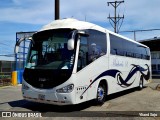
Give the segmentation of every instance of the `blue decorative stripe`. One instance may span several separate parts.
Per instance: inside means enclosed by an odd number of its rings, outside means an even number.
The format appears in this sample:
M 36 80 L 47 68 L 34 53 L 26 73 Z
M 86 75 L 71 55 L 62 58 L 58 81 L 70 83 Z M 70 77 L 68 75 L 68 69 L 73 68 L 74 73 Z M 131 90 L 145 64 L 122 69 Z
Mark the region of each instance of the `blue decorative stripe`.
M 114 78 L 116 78 L 117 75 L 117 82 L 118 82 L 117 84 L 124 88 L 128 87 L 132 85 L 134 83 L 135 79 L 134 78 L 133 82 L 129 83 L 127 83 L 133 76 L 135 74 L 138 72 L 140 72 L 142 77 L 146 80 L 149 80 L 150 76 L 150 72 L 149 67 L 146 63 L 145 65 L 147 66 L 147 69 L 142 68 L 141 66 L 132 64 L 133 67 L 130 71 L 128 75 L 125 80 L 123 79 L 121 75 L 122 73 L 118 70 L 114 69 L 108 70 L 102 73 L 92 81 L 92 82 L 82 94 L 81 96 L 88 90 L 90 86 L 94 83 L 100 78 L 106 76 L 110 76 Z M 142 72 L 144 72 L 147 71 L 148 71 L 146 75 Z
M 111 76 L 115 78 L 117 73 L 121 71 L 115 70 L 108 70 L 106 71 L 101 74 L 96 78 L 92 81 L 92 82 L 82 94 L 81 96 L 88 90 L 90 86 L 100 78 L 106 76 Z

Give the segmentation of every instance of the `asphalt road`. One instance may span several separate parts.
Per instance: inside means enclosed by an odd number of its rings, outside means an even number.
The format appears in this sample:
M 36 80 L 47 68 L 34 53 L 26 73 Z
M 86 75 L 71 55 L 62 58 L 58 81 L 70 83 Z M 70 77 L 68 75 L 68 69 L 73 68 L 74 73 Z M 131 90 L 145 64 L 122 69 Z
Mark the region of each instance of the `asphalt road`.
M 101 106 L 96 106 L 94 102 L 92 101 L 87 102 L 80 104 L 72 106 L 73 105 L 67 106 L 60 106 L 45 104 L 30 102 L 23 100 L 21 93 L 21 85 L 19 85 L 15 87 L 11 86 L 7 87 L 1 87 L 0 90 L 0 111 L 28 111 L 28 112 L 32 111 L 37 112 L 42 114 L 42 116 L 51 116 L 62 117 L 66 118 L 65 115 L 69 115 L 71 117 L 85 117 L 89 116 L 89 117 L 93 116 L 94 118 L 102 116 L 106 117 L 106 113 L 108 116 L 112 115 L 116 117 L 116 115 L 119 116 L 123 116 L 122 119 L 124 119 L 124 116 L 130 115 L 131 117 L 128 118 L 135 117 L 132 115 L 136 114 L 135 115 L 146 112 L 146 116 L 149 112 L 150 113 L 155 117 L 145 117 L 148 119 L 156 119 L 156 120 L 160 119 L 160 118 L 156 117 L 156 116 L 157 113 L 160 117 L 160 91 L 155 89 L 160 83 L 160 79 L 155 79 L 157 80 L 153 80 L 153 82 L 147 85 L 144 89 L 140 91 L 135 88 L 133 89 L 122 92 L 107 96 L 107 99 L 105 103 Z M 139 119 L 143 119 L 141 116 Z M 139 112 L 134 112 L 137 111 Z M 158 113 L 156 112 L 159 111 Z

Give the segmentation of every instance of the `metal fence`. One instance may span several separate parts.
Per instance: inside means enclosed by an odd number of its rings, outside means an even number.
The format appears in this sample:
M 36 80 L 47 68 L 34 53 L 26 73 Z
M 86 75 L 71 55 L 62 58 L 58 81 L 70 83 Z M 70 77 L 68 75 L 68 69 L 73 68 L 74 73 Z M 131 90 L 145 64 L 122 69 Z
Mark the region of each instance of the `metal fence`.
M 24 38 L 25 38 L 25 41 L 21 42 L 20 47 L 18 52 L 15 56 L 15 62 L 16 60 L 15 65 L 15 69 L 16 71 L 23 70 L 25 65 L 25 63 L 27 56 L 28 50 L 30 43 L 31 42 L 27 39 L 32 36 L 36 31 L 31 31 L 29 32 L 17 32 L 16 35 L 16 43 L 19 39 Z

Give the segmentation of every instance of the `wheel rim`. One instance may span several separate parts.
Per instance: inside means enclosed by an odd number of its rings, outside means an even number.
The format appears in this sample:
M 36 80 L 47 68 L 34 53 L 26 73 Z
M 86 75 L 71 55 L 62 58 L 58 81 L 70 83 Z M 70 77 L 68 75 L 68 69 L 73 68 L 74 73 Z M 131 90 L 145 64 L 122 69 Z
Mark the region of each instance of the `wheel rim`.
M 103 101 L 103 100 L 105 96 L 105 92 L 104 88 L 100 86 L 98 89 L 98 93 L 97 96 L 98 94 L 97 98 L 98 96 L 98 101 Z
M 143 83 L 141 79 L 140 84 L 140 88 L 144 87 L 143 86 Z

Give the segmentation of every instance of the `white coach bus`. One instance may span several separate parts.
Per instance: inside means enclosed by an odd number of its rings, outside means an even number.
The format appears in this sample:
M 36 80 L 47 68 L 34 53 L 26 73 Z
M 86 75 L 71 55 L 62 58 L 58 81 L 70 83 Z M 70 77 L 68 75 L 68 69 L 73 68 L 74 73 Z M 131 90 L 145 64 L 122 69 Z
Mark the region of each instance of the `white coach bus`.
M 45 26 L 39 31 L 35 33 L 32 37 L 25 68 L 23 76 L 22 88 L 22 92 L 24 99 L 31 101 L 51 104 L 62 105 L 76 104 L 95 99 L 99 104 L 104 103 L 105 99 L 107 95 L 122 91 L 136 87 L 142 88 L 146 84 L 151 81 L 151 64 L 150 49 L 146 46 L 137 42 L 122 36 L 114 33 L 106 29 L 91 23 L 75 20 L 77 19 L 72 19 L 68 19 L 56 20 Z M 19 43 L 24 40 L 20 39 L 16 44 L 15 51 L 18 51 Z

